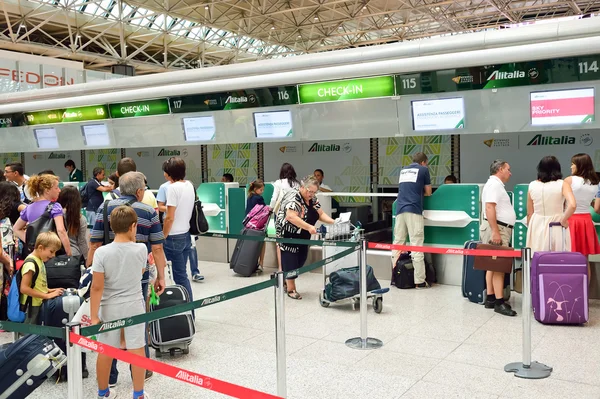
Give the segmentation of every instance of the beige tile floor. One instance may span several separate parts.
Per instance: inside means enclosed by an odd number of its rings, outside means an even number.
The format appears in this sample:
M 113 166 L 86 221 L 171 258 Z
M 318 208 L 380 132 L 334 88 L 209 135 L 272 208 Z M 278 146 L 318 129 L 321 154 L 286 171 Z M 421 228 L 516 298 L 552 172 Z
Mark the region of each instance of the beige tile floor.
M 554 366 L 553 376 L 544 380 L 522 380 L 502 371 L 506 363 L 521 360 L 522 320 L 520 316 L 521 296 L 515 293 L 510 301 L 519 312 L 517 318 L 507 318 L 468 302 L 461 295 L 459 286 L 437 286 L 425 291 L 392 289 L 384 298 L 384 312 L 376 315 L 369 307 L 368 319 L 369 335 L 383 340 L 385 346 L 375 351 L 360 351 L 347 348 L 344 341 L 360 334 L 359 313 L 348 304 L 334 304 L 324 309 L 317 303 L 322 281 L 321 274 L 310 273 L 299 278 L 298 287 L 304 298 L 300 301 L 286 300 L 287 368 L 288 398 L 298 399 L 377 398 L 600 398 L 600 301 L 590 301 L 590 323 L 584 327 L 545 326 L 532 321 L 533 359 Z M 276 393 L 274 302 L 273 290 L 269 289 L 204 308 L 196 313 L 197 332 L 189 355 L 165 359 L 168 363 L 209 376 L 270 393 Z M 193 284 L 195 298 L 199 298 L 241 287 L 268 278 L 267 275 L 245 279 L 232 275 L 227 265 L 216 263 L 201 263 L 201 269 L 206 278 L 205 283 Z M 220 398 L 224 396 L 155 374 L 145 388 L 154 398 Z M 67 398 L 67 385 L 48 382 L 32 394 L 31 398 Z M 119 398 L 131 397 L 131 384 L 126 365 L 120 364 Z M 96 398 L 94 365 L 95 357 L 90 356 L 88 363 L 92 375 L 84 383 L 85 398 Z M 0 333 L 0 343 L 9 342 L 11 335 Z M 380 281 L 386 287 L 389 281 Z

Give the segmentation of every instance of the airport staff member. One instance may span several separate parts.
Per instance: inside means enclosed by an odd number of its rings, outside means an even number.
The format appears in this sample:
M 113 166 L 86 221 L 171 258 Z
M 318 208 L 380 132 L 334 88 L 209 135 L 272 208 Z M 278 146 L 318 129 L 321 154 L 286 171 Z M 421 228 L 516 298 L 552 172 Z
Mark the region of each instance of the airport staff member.
M 495 245 L 509 246 L 514 225 L 516 221 L 516 214 L 505 187 L 511 176 L 510 164 L 503 160 L 494 160 L 490 167 L 490 176 L 482 191 L 482 205 L 484 218 L 480 228 L 480 235 L 482 243 L 489 243 Z M 493 309 L 497 313 L 508 316 L 516 316 L 516 312 L 504 300 L 504 273 L 487 271 L 486 276 L 487 299 L 484 308 Z
M 330 192 L 334 191 L 328 186 L 329 185 L 323 184 L 324 177 L 324 173 L 322 169 L 316 169 L 313 174 L 319 183 L 319 191 L 324 192 Z
M 413 157 L 413 163 L 403 168 L 400 173 L 398 195 L 396 203 L 396 213 L 394 237 L 394 244 L 404 244 L 408 235 L 411 246 L 422 246 L 424 242 L 424 233 L 423 202 L 424 196 L 431 196 L 432 192 L 430 173 L 427 166 L 428 158 L 424 153 L 418 152 Z M 429 288 L 429 284 L 425 281 L 426 277 L 424 254 L 421 252 L 411 252 L 411 256 L 414 268 L 414 282 L 417 289 Z M 400 251 L 394 251 L 393 256 L 393 262 L 396 263 L 400 255 Z
M 83 182 L 84 180 L 82 171 L 77 169 L 75 164 L 73 160 L 67 160 L 64 165 L 64 166 L 69 172 L 69 182 Z

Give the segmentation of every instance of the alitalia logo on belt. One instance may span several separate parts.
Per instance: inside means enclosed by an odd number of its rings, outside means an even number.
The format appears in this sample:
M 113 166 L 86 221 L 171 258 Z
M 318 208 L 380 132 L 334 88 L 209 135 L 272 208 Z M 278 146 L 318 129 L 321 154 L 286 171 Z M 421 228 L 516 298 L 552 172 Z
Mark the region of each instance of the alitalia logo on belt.
M 176 374 L 176 378 L 199 386 L 204 386 L 204 382 L 203 378 L 198 375 L 193 374 L 189 374 L 188 372 L 181 370 Z
M 103 323 L 100 327 L 98 331 L 100 332 L 108 329 L 112 329 L 125 327 L 127 321 L 123 320 L 117 320 L 119 321 Z

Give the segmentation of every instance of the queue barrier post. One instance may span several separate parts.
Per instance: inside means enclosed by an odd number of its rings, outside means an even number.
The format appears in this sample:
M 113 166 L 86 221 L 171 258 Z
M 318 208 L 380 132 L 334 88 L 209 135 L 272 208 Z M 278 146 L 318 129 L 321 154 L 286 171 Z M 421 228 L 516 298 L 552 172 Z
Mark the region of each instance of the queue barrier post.
M 83 399 L 83 387 L 82 364 L 82 355 L 81 347 L 75 343 L 71 342 L 70 333 L 72 332 L 78 335 L 80 334 L 80 323 L 69 322 L 66 326 L 66 331 L 67 369 L 68 391 L 68 399 Z
M 530 248 L 522 248 L 523 280 L 522 309 L 523 331 L 523 361 L 511 363 L 507 364 L 504 369 L 507 372 L 513 372 L 516 377 L 528 379 L 541 379 L 549 377 L 553 371 L 552 367 L 543 364 L 536 361 L 531 362 L 531 316 L 532 310 L 530 286 L 531 286 L 531 280 L 530 276 L 531 270 L 531 261 L 532 257 Z
M 277 280 L 274 286 L 275 302 L 275 316 L 276 338 L 276 351 L 277 373 L 277 395 L 283 398 L 287 398 L 287 383 L 286 346 L 285 323 L 285 299 L 284 272 L 278 272 L 271 276 Z
M 383 346 L 383 342 L 379 339 L 368 337 L 367 324 L 367 241 L 362 237 L 360 244 L 359 268 L 360 276 L 360 281 L 359 285 L 360 289 L 360 309 L 361 331 L 360 337 L 350 338 L 345 342 L 347 346 L 354 349 L 369 350 L 379 348 Z

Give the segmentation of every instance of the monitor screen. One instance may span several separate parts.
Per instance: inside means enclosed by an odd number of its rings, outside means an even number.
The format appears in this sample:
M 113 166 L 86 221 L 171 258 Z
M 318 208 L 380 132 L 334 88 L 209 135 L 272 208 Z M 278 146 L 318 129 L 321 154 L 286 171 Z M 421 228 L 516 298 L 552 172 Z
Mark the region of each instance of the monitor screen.
M 210 141 L 215 139 L 216 131 L 214 117 L 212 116 L 193 117 L 183 118 L 184 135 L 185 141 Z
M 535 126 L 577 124 L 590 123 L 595 120 L 595 93 L 594 88 L 587 88 L 583 89 L 572 89 L 553 91 L 548 91 L 534 92 L 530 93 L 530 106 L 531 124 Z
M 105 124 L 94 124 L 90 125 L 82 125 L 82 133 L 84 137 L 84 142 L 86 146 L 97 147 L 103 147 L 110 146 L 110 139 L 107 127 Z
M 34 130 L 34 135 L 36 139 L 37 145 L 39 149 L 54 149 L 59 148 L 58 140 L 55 128 L 38 128 Z
M 255 133 L 257 138 L 282 138 L 291 137 L 293 133 L 291 112 L 287 109 L 282 111 L 260 112 L 255 112 L 254 114 Z
M 458 98 L 452 98 L 429 100 L 419 100 L 411 102 L 413 122 L 413 130 L 418 131 L 464 129 L 464 98 Z

